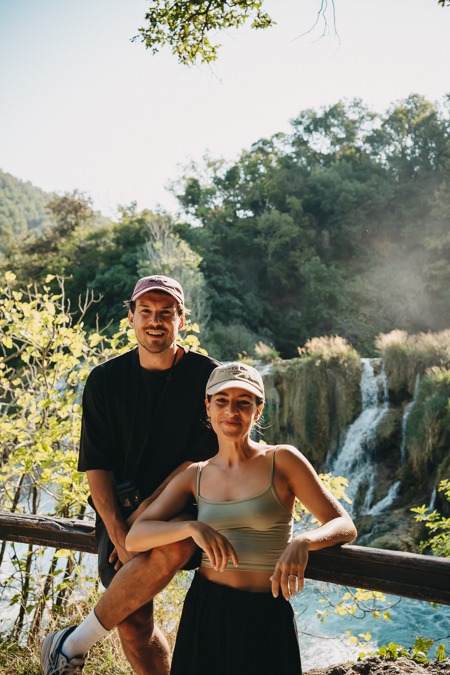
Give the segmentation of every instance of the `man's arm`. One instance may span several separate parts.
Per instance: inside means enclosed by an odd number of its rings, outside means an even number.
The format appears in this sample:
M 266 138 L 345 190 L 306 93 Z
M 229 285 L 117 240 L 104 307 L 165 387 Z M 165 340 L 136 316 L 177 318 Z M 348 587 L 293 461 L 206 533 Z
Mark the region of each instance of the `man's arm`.
M 118 500 L 115 493 L 115 479 L 112 471 L 96 469 L 86 471 L 91 495 L 96 510 L 103 522 L 110 538 L 115 548 L 115 554 L 113 553 L 110 558 L 110 562 L 116 562 L 116 569 L 120 568 L 119 560 L 122 565 L 135 556 L 125 549 L 125 539 L 128 532 L 129 528 L 123 517 Z

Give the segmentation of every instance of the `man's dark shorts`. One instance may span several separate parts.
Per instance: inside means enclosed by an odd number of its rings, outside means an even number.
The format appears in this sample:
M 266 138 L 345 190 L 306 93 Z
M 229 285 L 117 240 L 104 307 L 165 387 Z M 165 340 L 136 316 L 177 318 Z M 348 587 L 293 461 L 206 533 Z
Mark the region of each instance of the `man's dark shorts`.
M 97 514 L 95 531 L 97 543 L 97 550 L 98 572 L 101 581 L 104 587 L 108 588 L 117 571 L 114 569 L 114 565 L 109 562 L 109 558 L 114 548 L 102 521 Z M 180 569 L 187 570 L 191 570 L 196 569 L 200 566 L 202 550 L 198 547 L 190 560 Z

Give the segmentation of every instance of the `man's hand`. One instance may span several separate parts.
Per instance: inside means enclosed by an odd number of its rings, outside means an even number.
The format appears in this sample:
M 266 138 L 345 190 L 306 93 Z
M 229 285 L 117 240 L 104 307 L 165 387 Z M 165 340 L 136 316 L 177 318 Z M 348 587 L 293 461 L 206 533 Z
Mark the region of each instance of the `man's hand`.
M 123 544 L 120 548 L 117 544 L 109 557 L 109 562 L 114 565 L 114 569 L 117 571 L 130 560 L 135 557 L 138 553 L 128 551 Z

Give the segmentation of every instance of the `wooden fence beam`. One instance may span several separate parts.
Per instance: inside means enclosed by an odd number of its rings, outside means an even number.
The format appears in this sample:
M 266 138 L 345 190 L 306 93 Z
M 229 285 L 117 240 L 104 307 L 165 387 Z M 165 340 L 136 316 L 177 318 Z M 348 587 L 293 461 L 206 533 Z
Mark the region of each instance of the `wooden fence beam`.
M 352 587 L 368 589 L 416 599 L 450 605 L 450 559 L 351 545 L 345 545 L 310 552 L 306 575 L 309 578 Z M 37 545 L 96 553 L 96 544 L 93 521 L 56 518 L 46 516 L 24 515 L 0 512 L 0 540 L 12 541 Z
M 310 552 L 306 575 L 310 578 L 360 588 L 368 589 L 411 598 L 450 605 L 450 559 L 389 550 L 351 545 L 344 545 Z
M 97 546 L 94 532 L 95 524 L 93 520 L 87 520 L 56 518 L 46 516 L 21 514 L 0 512 L 0 540 L 11 541 L 36 545 L 74 550 L 97 554 Z

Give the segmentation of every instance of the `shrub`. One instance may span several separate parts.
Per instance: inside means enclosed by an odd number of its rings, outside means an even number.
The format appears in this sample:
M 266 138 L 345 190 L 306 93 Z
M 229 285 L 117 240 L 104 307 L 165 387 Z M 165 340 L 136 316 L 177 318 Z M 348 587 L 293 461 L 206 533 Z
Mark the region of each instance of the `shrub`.
M 316 366 L 322 364 L 329 365 L 334 364 L 342 367 L 346 367 L 357 364 L 359 368 L 360 357 L 357 351 L 343 338 L 339 336 L 325 336 L 313 338 L 307 342 L 303 348 L 299 347 L 298 352 L 302 358 L 308 358 L 312 360 Z
M 409 336 L 405 331 L 395 330 L 387 334 L 381 334 L 377 336 L 375 343 L 376 348 L 384 361 L 390 389 L 396 391 L 406 390 L 413 395 L 417 375 L 423 375 L 430 367 L 450 368 L 450 330 L 433 333 L 421 333 Z
M 407 435 L 408 452 L 411 458 L 413 469 L 416 475 L 420 477 L 428 474 L 427 465 L 437 465 L 447 456 L 448 450 L 446 439 L 450 438 L 450 369 L 445 369 L 438 367 L 433 367 L 428 369 L 419 384 L 416 401 L 408 418 Z
M 426 540 L 421 542 L 420 549 L 422 552 L 429 548 L 435 555 L 450 558 L 450 519 L 443 516 L 435 510 L 429 513 L 426 505 L 410 509 L 416 514 L 415 518 L 416 522 L 423 523 L 430 533 L 430 537 Z M 450 503 L 450 480 L 442 480 L 439 486 L 439 491 L 444 493 L 446 500 Z

